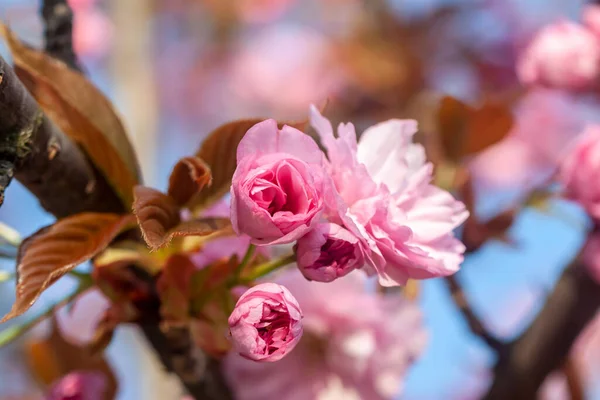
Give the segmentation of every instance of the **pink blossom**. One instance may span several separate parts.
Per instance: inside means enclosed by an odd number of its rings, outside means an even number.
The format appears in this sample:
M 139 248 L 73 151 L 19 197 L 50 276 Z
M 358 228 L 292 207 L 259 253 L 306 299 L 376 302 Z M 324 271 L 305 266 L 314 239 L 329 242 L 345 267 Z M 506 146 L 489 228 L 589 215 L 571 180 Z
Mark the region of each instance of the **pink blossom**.
M 83 9 L 75 13 L 73 32 L 73 42 L 74 48 L 77 54 L 83 56 L 103 56 L 108 52 L 112 43 L 113 27 L 108 17 L 101 11 L 94 8 Z
M 590 30 L 598 37 L 600 37 L 600 6 L 593 4 L 589 4 L 584 7 L 582 16 L 583 22 L 586 27 Z
M 346 275 L 353 270 L 363 267 L 364 262 L 364 255 L 358 238 L 348 231 L 337 224 L 329 223 L 324 223 L 319 225 L 298 241 L 297 246 L 297 264 L 304 276 L 308 279 L 323 282 L 329 282 Z
M 340 66 L 334 62 L 335 53 L 331 48 L 327 38 L 314 29 L 287 24 L 279 24 L 262 30 L 243 43 L 231 61 L 228 81 L 230 86 L 227 90 L 236 96 L 228 96 L 244 103 L 237 107 L 262 113 L 265 108 L 272 109 L 275 115 L 305 115 L 306 107 L 312 103 L 318 103 L 339 92 L 346 80 Z
M 364 277 L 354 273 L 330 283 L 308 282 L 299 272 L 292 270 L 282 276 L 278 282 L 287 286 L 296 297 L 304 313 L 304 333 L 295 351 L 277 363 L 253 363 L 232 353 L 225 360 L 225 371 L 237 398 L 241 400 L 256 400 L 355 399 L 383 400 L 395 398 L 402 393 L 402 382 L 409 367 L 422 351 L 426 342 L 426 334 L 422 325 L 420 312 L 417 307 L 398 296 L 388 297 L 379 296 L 367 289 Z
M 243 356 L 251 360 L 272 362 L 280 360 L 294 348 L 302 336 L 302 312 L 296 300 L 286 288 L 280 285 L 272 283 L 264 283 L 251 288 L 241 296 L 229 318 L 229 326 L 234 347 Z
M 517 73 L 522 83 L 529 84 L 536 84 L 569 89 L 583 89 L 595 83 L 600 72 L 600 41 L 590 30 L 577 24 L 566 21 L 562 21 L 545 27 L 537 34 L 521 56 L 517 63 Z
M 82 372 L 74 372 L 65 376 L 53 385 L 46 396 L 45 400 L 103 400 L 106 388 L 106 380 L 100 373 Z
M 560 168 L 560 179 L 565 188 L 565 196 L 569 199 L 577 202 L 585 209 L 592 218 L 600 219 L 600 188 L 594 183 L 600 181 L 600 126 L 594 125 L 587 127 L 580 138 L 574 143 L 573 147 L 565 158 Z
M 62 308 L 56 315 L 59 329 L 66 340 L 75 345 L 84 346 L 90 343 L 94 339 L 97 327 L 108 309 L 110 305 L 110 300 L 99 290 L 93 289 L 84 293 L 76 300 L 71 308 L 67 307 Z
M 453 230 L 467 218 L 468 214 L 463 203 L 456 200 L 447 192 L 430 184 L 432 173 L 432 165 L 426 162 L 425 151 L 421 145 L 412 143 L 412 137 L 418 128 L 414 120 L 390 120 L 367 129 L 358 144 L 353 124 L 341 124 L 338 129 L 338 138 L 334 137 L 332 126 L 313 106 L 311 112 L 311 123 L 320 136 L 329 158 L 326 168 L 333 180 L 336 191 L 334 198 L 328 197 L 329 218 L 334 222 L 341 224 L 360 239 L 366 254 L 369 273 L 378 273 L 380 285 L 389 286 L 405 284 L 408 279 L 422 279 L 450 275 L 457 271 L 463 259 L 464 245 L 454 237 Z
M 324 207 L 323 195 L 324 189 L 323 155 L 315 142 L 307 135 L 294 128 L 285 125 L 280 131 L 275 120 L 267 120 L 256 125 L 248 131 L 238 146 L 237 155 L 237 168 L 233 177 L 231 189 L 231 217 L 232 225 L 236 233 L 250 235 L 254 244 L 280 244 L 293 242 L 309 231 L 319 219 Z

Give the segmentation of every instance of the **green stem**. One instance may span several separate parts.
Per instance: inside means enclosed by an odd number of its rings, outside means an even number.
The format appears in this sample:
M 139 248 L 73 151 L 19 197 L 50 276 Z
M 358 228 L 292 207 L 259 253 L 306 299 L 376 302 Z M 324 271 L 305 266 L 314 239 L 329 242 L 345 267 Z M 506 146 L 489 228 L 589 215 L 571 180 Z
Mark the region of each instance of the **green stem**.
M 7 345 L 31 329 L 39 323 L 50 316 L 59 308 L 70 303 L 71 302 L 82 293 L 90 287 L 87 285 L 79 285 L 77 289 L 72 293 L 58 302 L 54 304 L 35 317 L 22 324 L 17 324 L 5 329 L 0 332 L 0 347 Z
M 17 248 L 21 245 L 22 240 L 19 234 L 16 230 L 9 226 L 1 222 L 0 223 L 0 240 L 13 247 Z
M 252 282 L 284 266 L 296 261 L 296 257 L 293 253 L 289 255 L 278 259 L 276 259 L 260 265 L 253 269 L 250 275 L 241 280 L 241 283 L 247 284 Z
M 254 255 L 256 250 L 256 246 L 252 244 L 250 244 L 241 262 L 236 269 L 234 273 L 235 278 L 238 279 L 241 274 L 246 266 L 249 264 L 252 259 Z

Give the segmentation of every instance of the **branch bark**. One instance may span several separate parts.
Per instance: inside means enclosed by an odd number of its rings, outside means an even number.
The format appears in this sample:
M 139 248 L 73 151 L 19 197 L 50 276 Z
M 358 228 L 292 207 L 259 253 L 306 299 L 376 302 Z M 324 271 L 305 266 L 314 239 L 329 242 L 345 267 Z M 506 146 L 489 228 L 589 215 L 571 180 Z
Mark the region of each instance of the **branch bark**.
M 586 325 L 592 320 L 600 306 L 600 285 L 590 278 L 582 264 L 577 261 L 566 269 L 535 320 L 523 334 L 511 344 L 506 354 L 500 357 L 495 368 L 495 378 L 484 399 L 488 400 L 521 399 L 534 399 L 539 388 L 549 374 L 564 365 L 574 342 Z
M 42 3 L 41 12 L 44 22 L 45 51 L 56 58 L 61 60 L 74 70 L 83 71 L 79 61 L 73 47 L 73 12 L 66 0 L 44 0 Z
M 33 98 L 27 91 L 10 66 L 0 56 L 0 73 L 2 77 L 0 84 L 0 194 L 3 199 L 3 193 L 14 175 L 23 185 L 37 197 L 45 210 L 59 218 L 85 211 L 112 212 L 124 212 L 121 202 L 103 178 L 87 159 L 83 152 L 54 124 L 43 113 Z
M 455 304 L 464 318 L 472 332 L 483 340 L 488 346 L 499 354 L 503 354 L 506 350 L 507 345 L 494 336 L 489 332 L 470 306 L 460 284 L 457 279 L 456 275 L 452 275 L 445 278 L 445 281 L 450 291 L 451 296 Z

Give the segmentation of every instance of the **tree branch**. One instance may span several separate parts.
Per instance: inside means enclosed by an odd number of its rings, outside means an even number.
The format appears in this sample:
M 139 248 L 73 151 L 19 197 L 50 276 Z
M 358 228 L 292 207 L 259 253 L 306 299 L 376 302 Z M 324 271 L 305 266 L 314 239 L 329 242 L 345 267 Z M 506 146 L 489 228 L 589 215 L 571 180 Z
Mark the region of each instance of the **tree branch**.
M 507 345 L 491 334 L 485 327 L 481 321 L 469 305 L 461 286 L 457 279 L 456 275 L 452 275 L 445 278 L 445 281 L 450 291 L 452 299 L 467 323 L 471 331 L 485 342 L 488 346 L 499 354 L 505 353 Z
M 78 60 L 73 47 L 73 12 L 66 0 L 44 0 L 42 3 L 41 12 L 44 22 L 45 51 L 56 58 L 61 60 L 73 69 L 81 72 L 82 68 Z
M 3 198 L 4 191 L 14 175 L 23 185 L 37 197 L 44 209 L 59 218 L 85 211 L 114 212 L 124 212 L 122 203 L 103 178 L 87 159 L 83 152 L 53 123 L 45 116 L 33 98 L 27 91 L 10 66 L 0 56 L 0 73 L 2 77 L 0 84 L 0 194 Z
M 549 374 L 564 365 L 573 343 L 587 324 L 593 319 L 600 304 L 600 285 L 590 278 L 582 264 L 576 261 L 566 269 L 535 320 L 523 334 L 511 344 L 506 354 L 500 357 L 495 368 L 495 378 L 484 399 L 488 400 L 521 399 L 534 399 L 539 388 Z

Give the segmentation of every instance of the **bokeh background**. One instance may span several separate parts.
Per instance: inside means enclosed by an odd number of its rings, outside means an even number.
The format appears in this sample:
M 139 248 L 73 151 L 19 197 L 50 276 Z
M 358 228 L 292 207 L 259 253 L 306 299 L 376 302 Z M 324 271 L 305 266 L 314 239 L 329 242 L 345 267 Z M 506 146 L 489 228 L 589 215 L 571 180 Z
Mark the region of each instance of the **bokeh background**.
M 478 101 L 487 96 L 520 97 L 514 104 L 518 134 L 551 153 L 564 142 L 563 136 L 575 135 L 586 122 L 598 120 L 599 110 L 595 100 L 537 88 L 524 95 L 514 73 L 517 55 L 541 26 L 559 19 L 579 19 L 584 0 L 88 0 L 71 0 L 75 13 L 75 46 L 90 78 L 118 105 L 140 157 L 146 184 L 165 189 L 169 171 L 179 157 L 193 153 L 206 134 L 221 123 L 237 118 L 263 116 L 285 119 L 304 119 L 311 103 L 322 105 L 329 99 L 327 113 L 335 122 L 352 121 L 360 128 L 390 117 L 418 117 L 418 99 L 437 94 L 449 94 L 465 101 Z M 520 213 L 504 241 L 490 241 L 465 261 L 460 277 L 471 305 L 493 332 L 506 339 L 519 334 L 533 318 L 561 272 L 583 244 L 586 218 L 578 208 L 555 200 L 543 210 L 527 207 Z M 495 356 L 468 328 L 456 308 L 443 281 L 433 280 L 423 283 L 420 299 L 430 340 L 425 354 L 412 368 L 405 383 L 404 399 L 476 399 L 488 383 Z M 481 216 L 491 215 L 513 204 L 527 186 L 544 177 L 543 167 L 531 161 L 531 149 L 505 142 L 472 161 Z M 109 359 L 121 381 L 118 399 L 176 399 L 181 389 L 162 372 L 135 329 L 121 328 L 109 349 Z M 16 181 L 11 184 L 0 212 L 0 221 L 16 228 L 25 237 L 53 220 Z M 24 363 L 23 340 L 0 350 L 0 399 L 20 398 L 37 393 Z M 42 33 L 37 0 L 1 0 L 0 15 L 26 41 L 40 46 Z M 599 370 L 590 359 L 584 377 L 590 399 L 600 399 Z M 545 383 L 546 399 L 568 398 L 560 375 Z M 579 344 L 582 357 L 600 353 L 593 326 Z M 41 309 L 65 292 L 70 283 L 62 281 L 45 294 L 35 308 Z M 13 285 L 7 282 L 0 287 L 0 314 L 6 313 L 13 299 Z M 0 269 L 12 270 L 12 262 L 2 262 Z M 9 57 L 5 47 L 0 47 L 1 55 Z

